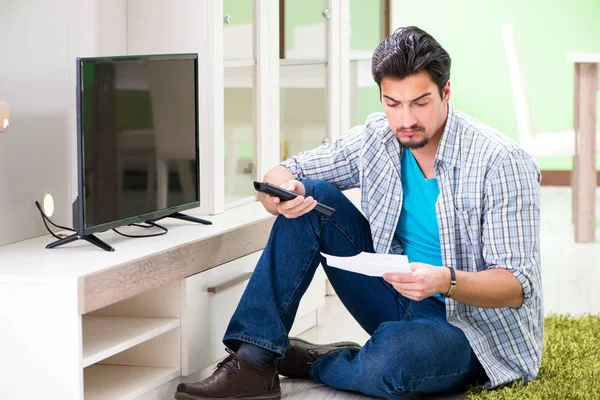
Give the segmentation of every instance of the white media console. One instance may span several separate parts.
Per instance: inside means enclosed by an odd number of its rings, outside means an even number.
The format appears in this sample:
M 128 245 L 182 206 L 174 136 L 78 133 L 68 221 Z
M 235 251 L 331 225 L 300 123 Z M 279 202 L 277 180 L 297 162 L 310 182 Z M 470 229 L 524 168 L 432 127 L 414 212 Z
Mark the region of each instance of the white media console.
M 178 220 L 162 220 L 169 230 L 167 235 L 152 238 L 130 239 L 108 232 L 99 235 L 117 250 L 111 254 L 83 241 L 51 250 L 44 248 L 52 239 L 49 235 L 6 246 L 0 248 L 0 399 L 41 398 L 48 400 L 105 399 L 172 399 L 177 383 L 201 380 L 210 374 L 214 365 L 226 355 L 221 338 L 268 237 L 274 218 L 264 210 L 258 201 L 208 218 L 214 223 L 210 227 Z M 297 334 L 317 324 L 317 308 L 324 304 L 326 278 L 320 267 L 302 302 L 291 334 Z

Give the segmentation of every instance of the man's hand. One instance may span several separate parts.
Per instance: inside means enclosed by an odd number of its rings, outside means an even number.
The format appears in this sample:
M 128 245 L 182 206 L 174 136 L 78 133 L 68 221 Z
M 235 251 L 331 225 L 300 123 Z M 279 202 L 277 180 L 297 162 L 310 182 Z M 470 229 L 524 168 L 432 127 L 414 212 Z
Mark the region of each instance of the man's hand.
M 309 212 L 316 206 L 317 202 L 311 197 L 305 198 L 305 188 L 303 184 L 296 180 L 292 179 L 278 186 L 300 195 L 294 199 L 286 201 L 281 201 L 278 197 L 262 194 L 260 194 L 259 198 L 267 210 L 271 210 L 275 209 L 277 213 L 289 218 L 296 218 Z
M 412 272 L 405 274 L 390 273 L 384 274 L 383 278 L 405 297 L 416 301 L 420 301 L 436 293 L 440 293 L 444 294 L 448 292 L 451 280 L 451 275 L 448 268 L 435 266 L 423 263 L 414 262 L 409 264 L 409 266 Z

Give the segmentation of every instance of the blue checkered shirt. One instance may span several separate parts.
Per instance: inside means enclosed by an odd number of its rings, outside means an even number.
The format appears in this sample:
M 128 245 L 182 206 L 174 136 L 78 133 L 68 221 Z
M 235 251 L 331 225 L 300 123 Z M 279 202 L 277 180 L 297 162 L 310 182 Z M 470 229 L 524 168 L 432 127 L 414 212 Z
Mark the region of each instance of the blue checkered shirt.
M 527 381 L 536 377 L 540 367 L 543 342 L 543 323 L 539 228 L 540 216 L 540 173 L 532 157 L 511 140 L 483 123 L 450 107 L 448 117 L 434 162 L 440 193 L 436 207 L 443 264 L 468 273 L 494 268 L 503 268 L 512 272 L 522 286 L 525 301 L 520 308 L 478 308 L 446 298 L 446 320 L 462 330 L 490 379 L 490 388 L 524 377 Z M 402 248 L 394 234 L 402 208 L 401 159 L 402 149 L 390 128 L 384 113 L 370 115 L 364 126 L 357 126 L 331 144 L 325 144 L 313 150 L 301 153 L 283 162 L 297 180 L 318 179 L 332 183 L 341 190 L 361 187 L 361 207 L 370 224 L 376 253 L 402 253 Z

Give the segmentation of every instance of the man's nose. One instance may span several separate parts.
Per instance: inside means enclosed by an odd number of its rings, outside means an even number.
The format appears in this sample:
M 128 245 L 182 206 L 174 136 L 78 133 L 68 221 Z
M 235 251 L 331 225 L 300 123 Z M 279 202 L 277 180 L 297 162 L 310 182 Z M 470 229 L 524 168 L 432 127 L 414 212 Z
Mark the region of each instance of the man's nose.
M 401 129 L 409 129 L 417 125 L 417 120 L 413 113 L 412 113 L 410 109 L 406 109 L 402 110 L 400 119 Z

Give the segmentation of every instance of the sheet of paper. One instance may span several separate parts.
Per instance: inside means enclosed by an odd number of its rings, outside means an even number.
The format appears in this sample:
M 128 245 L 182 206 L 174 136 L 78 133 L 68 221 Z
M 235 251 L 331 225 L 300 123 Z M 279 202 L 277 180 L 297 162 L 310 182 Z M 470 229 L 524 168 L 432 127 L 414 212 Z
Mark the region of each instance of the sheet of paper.
M 362 252 L 355 256 L 349 257 L 342 257 L 334 256 L 320 252 L 326 259 L 327 265 L 345 270 L 370 276 L 382 277 L 384 273 L 411 273 L 407 256 L 403 255 L 389 254 L 375 254 Z

